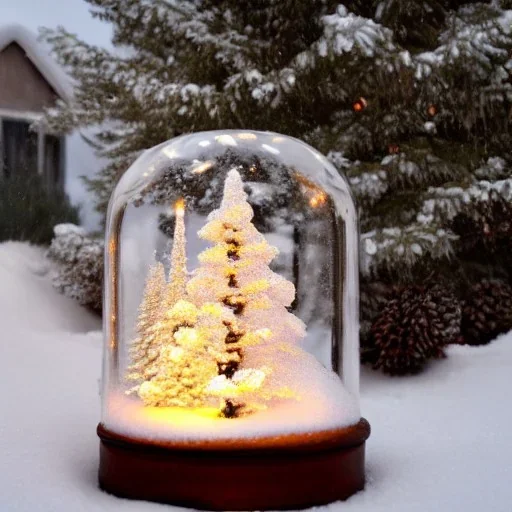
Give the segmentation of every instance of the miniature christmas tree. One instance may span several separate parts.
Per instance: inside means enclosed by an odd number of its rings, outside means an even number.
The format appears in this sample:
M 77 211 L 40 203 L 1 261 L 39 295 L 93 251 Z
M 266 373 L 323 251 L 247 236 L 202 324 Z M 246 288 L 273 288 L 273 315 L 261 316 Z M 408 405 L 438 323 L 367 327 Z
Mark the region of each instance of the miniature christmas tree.
M 223 308 L 219 305 L 207 305 L 200 309 L 186 300 L 179 300 L 172 308 L 166 312 L 163 321 L 163 329 L 164 337 L 158 354 L 146 373 L 151 377 L 142 383 L 138 390 L 139 397 L 144 401 L 145 405 L 164 407 L 203 407 L 209 404 L 211 395 L 207 390 L 211 381 L 217 374 L 218 347 L 222 347 L 223 341 L 227 333 L 227 328 L 222 325 Z
M 139 382 L 130 392 L 136 392 L 146 406 L 169 407 L 206 407 L 221 398 L 220 413 L 227 419 L 265 407 L 265 402 L 275 397 L 291 397 L 295 394 L 285 386 L 267 386 L 267 378 L 273 371 L 267 364 L 254 368 L 242 367 L 246 349 L 262 345 L 274 350 L 283 344 L 289 346 L 304 336 L 304 324 L 287 310 L 296 295 L 293 284 L 271 271 L 268 265 L 277 254 L 277 249 L 271 246 L 252 224 L 253 211 L 247 200 L 240 174 L 234 169 L 227 174 L 221 208 L 213 212 L 199 236 L 216 244 L 199 255 L 200 266 L 191 281 L 187 284 L 185 245 L 184 204 L 180 201 L 176 207 L 176 219 L 170 265 L 169 283 L 165 285 L 162 265 L 158 264 L 150 271 L 139 318 L 139 335 L 132 350 L 133 361 L 128 378 Z
M 213 381 L 218 375 L 219 367 L 228 366 L 239 359 L 236 353 L 226 346 L 225 341 L 230 332 L 227 326 L 234 332 L 236 321 L 233 312 L 221 304 L 205 303 L 199 307 L 187 300 L 186 240 L 184 218 L 184 203 L 181 199 L 176 205 L 176 221 L 170 259 L 169 281 L 166 285 L 163 266 L 160 262 L 150 268 L 137 326 L 138 334 L 131 351 L 132 362 L 127 379 L 139 382 L 128 393 L 136 393 L 146 406 L 169 407 L 203 407 L 214 403 L 213 397 L 223 395 Z M 238 378 L 240 389 L 252 390 L 254 386 L 248 386 L 247 380 Z M 246 343 L 251 341 L 251 337 L 245 336 Z
M 150 393 L 148 389 L 148 382 L 158 374 L 158 365 L 162 365 L 162 356 L 168 362 L 172 361 L 172 347 L 176 348 L 171 342 L 175 331 L 181 327 L 189 327 L 190 321 L 182 324 L 177 323 L 177 318 L 181 318 L 187 310 L 185 300 L 187 279 L 185 226 L 184 217 L 184 203 L 182 199 L 176 203 L 176 224 L 174 230 L 169 276 L 169 283 L 166 284 L 163 264 L 158 263 L 150 269 L 144 294 L 140 309 L 140 314 L 137 326 L 138 335 L 130 351 L 132 362 L 126 379 L 138 381 L 138 384 L 131 389 L 130 393 L 136 392 L 147 403 L 153 403 L 158 400 L 156 391 Z M 177 311 L 173 309 L 176 304 L 181 301 L 180 305 Z M 192 318 L 197 316 L 197 312 L 193 312 Z
M 227 174 L 221 207 L 210 214 L 208 222 L 199 233 L 200 237 L 216 244 L 199 254 L 200 265 L 187 287 L 188 296 L 198 307 L 210 303 L 219 303 L 233 312 L 233 320 L 223 321 L 228 331 L 225 339 L 226 357 L 218 362 L 218 377 L 210 387 L 217 395 L 224 396 L 223 414 L 228 417 L 236 416 L 246 405 L 231 397 L 260 392 L 260 396 L 265 395 L 262 386 L 269 369 L 252 369 L 242 368 L 245 348 L 264 344 L 276 347 L 281 343 L 292 344 L 301 339 L 305 333 L 303 323 L 287 310 L 295 298 L 295 289 L 292 283 L 271 271 L 269 264 L 278 253 L 277 249 L 271 246 L 252 224 L 253 211 L 247 200 L 240 174 L 235 168 Z
M 164 297 L 166 285 L 164 269 L 162 263 L 157 263 L 150 268 L 146 282 L 143 299 L 139 308 L 139 313 L 137 325 L 137 336 L 130 350 L 130 354 L 132 363 L 129 367 L 128 380 L 141 381 L 147 377 L 147 370 L 157 355 L 160 329 L 160 321 L 162 313 L 162 302 Z M 137 386 L 132 390 L 138 390 Z
M 178 301 L 186 296 L 187 272 L 186 261 L 186 242 L 184 216 L 184 210 L 185 206 L 183 198 L 176 202 L 175 209 L 176 219 L 172 244 L 171 258 L 171 262 L 169 274 L 169 283 L 166 291 L 165 302 L 165 309 L 171 309 Z

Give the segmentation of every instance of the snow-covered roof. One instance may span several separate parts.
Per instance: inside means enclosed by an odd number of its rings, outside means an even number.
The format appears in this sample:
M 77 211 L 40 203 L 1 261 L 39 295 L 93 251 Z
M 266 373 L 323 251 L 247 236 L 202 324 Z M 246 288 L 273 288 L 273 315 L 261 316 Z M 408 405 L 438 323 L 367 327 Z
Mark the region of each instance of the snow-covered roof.
M 64 71 L 50 55 L 46 48 L 37 38 L 35 34 L 21 25 L 17 24 L 0 26 L 0 52 L 6 47 L 12 43 L 17 43 L 25 52 L 27 56 L 57 93 L 63 100 L 69 100 L 72 96 L 72 88 L 69 78 Z

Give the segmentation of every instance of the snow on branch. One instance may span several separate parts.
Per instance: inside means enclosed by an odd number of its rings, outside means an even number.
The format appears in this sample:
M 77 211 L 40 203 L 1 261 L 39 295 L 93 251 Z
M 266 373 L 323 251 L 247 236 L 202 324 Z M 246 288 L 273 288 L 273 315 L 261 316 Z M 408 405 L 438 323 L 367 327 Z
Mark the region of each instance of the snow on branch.
M 399 267 L 401 271 L 405 271 L 426 257 L 437 259 L 450 257 L 453 253 L 453 242 L 459 238 L 450 231 L 417 223 L 404 228 L 394 227 L 371 231 L 363 234 L 361 238 L 362 246 L 361 269 L 364 275 L 371 275 L 375 272 L 384 270 L 394 275 Z
M 423 149 L 411 149 L 399 154 L 386 156 L 381 162 L 381 165 L 395 185 L 414 187 L 427 185 L 435 180 L 453 178 L 454 175 L 458 175 L 460 170 L 457 165 L 450 164 L 435 155 Z
M 343 5 L 339 5 L 336 13 L 322 17 L 323 35 L 306 50 L 298 54 L 283 69 L 275 69 L 264 75 L 256 68 L 249 68 L 231 76 L 225 87 L 225 91 L 231 93 L 235 100 L 232 105 L 232 110 L 236 110 L 236 102 L 241 101 L 244 96 L 242 92 L 248 89 L 251 96 L 261 106 L 266 105 L 275 108 L 280 104 L 284 95 L 294 89 L 308 74 L 313 73 L 319 59 L 331 59 L 347 55 L 356 56 L 362 58 L 369 58 L 378 56 L 377 65 L 388 67 L 393 57 L 403 60 L 392 41 L 392 32 L 388 29 L 370 19 L 349 13 Z
M 466 187 L 430 187 L 427 192 L 427 196 L 417 217 L 417 221 L 422 224 L 427 225 L 439 222 L 446 222 L 452 220 L 464 207 L 472 202 L 488 202 L 492 194 L 497 194 L 504 200 L 508 202 L 512 202 L 512 178 L 492 182 L 483 180 L 474 183 Z
M 351 188 L 360 203 L 366 206 L 372 206 L 389 190 L 388 173 L 379 166 L 372 170 L 362 168 L 357 161 L 350 169 L 348 175 Z
M 102 306 L 103 255 L 104 251 L 104 245 L 103 240 L 89 237 L 81 227 L 71 224 L 59 224 L 54 227 L 54 238 L 48 251 L 48 255 L 56 264 L 56 269 L 53 278 L 53 286 L 63 294 L 96 311 L 100 311 Z
M 334 55 L 339 55 L 357 50 L 364 56 L 369 57 L 375 57 L 379 45 L 393 51 L 394 47 L 392 43 L 392 32 L 388 29 L 370 19 L 359 16 L 349 12 L 343 5 L 339 5 L 335 14 L 329 15 L 323 17 L 324 29 L 324 36 L 315 44 L 318 55 L 326 58 L 331 51 Z
M 207 46 L 212 48 L 216 59 L 240 71 L 250 66 L 250 61 L 248 55 L 248 36 L 231 29 L 221 32 L 217 32 L 213 33 L 210 28 L 210 19 L 204 20 L 199 16 L 186 21 L 179 26 L 188 41 L 198 46 Z M 251 45 L 256 44 L 251 39 Z
M 491 6 L 476 5 L 463 7 L 456 12 L 452 13 L 449 23 L 449 29 L 442 33 L 439 39 L 441 44 L 435 51 L 422 52 L 414 58 L 417 80 L 430 75 L 435 68 L 447 65 L 452 66 L 456 64 L 472 66 L 473 72 L 481 78 L 486 78 L 494 66 L 493 62 L 497 59 L 502 60 L 504 65 L 509 66 L 509 50 L 512 45 L 512 11 L 500 11 Z M 490 18 L 488 13 L 484 16 L 483 10 L 492 10 L 495 14 L 494 18 Z
M 483 180 L 493 181 L 505 178 L 510 174 L 506 161 L 502 158 L 497 156 L 488 158 L 487 162 L 475 171 L 475 176 Z

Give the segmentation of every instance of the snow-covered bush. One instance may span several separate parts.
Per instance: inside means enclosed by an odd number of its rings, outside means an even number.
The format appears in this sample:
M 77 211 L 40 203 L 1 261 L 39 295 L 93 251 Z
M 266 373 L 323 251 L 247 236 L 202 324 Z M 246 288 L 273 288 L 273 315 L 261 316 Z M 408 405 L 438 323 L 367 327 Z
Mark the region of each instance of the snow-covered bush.
M 82 228 L 73 224 L 59 224 L 54 227 L 54 238 L 48 251 L 48 256 L 58 265 L 53 279 L 53 284 L 60 292 L 97 312 L 101 312 L 102 305 L 103 263 L 103 253 L 104 245 L 101 239 L 89 237 Z

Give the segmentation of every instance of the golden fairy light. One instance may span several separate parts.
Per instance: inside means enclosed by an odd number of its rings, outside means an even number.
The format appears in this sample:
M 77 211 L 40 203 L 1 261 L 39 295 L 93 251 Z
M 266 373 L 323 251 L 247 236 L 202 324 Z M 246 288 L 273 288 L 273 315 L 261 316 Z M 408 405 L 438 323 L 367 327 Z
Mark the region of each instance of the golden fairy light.
M 174 206 L 177 216 L 183 217 L 184 215 L 185 207 L 185 203 L 184 198 L 181 198 L 176 201 Z
M 322 191 L 318 191 L 310 198 L 309 203 L 312 208 L 317 208 L 322 206 L 326 203 L 327 199 L 327 195 Z
M 364 110 L 368 105 L 368 104 L 367 100 L 363 97 L 359 97 L 353 104 L 353 110 L 356 112 L 360 112 Z
M 301 190 L 307 200 L 309 204 L 312 208 L 318 208 L 326 204 L 328 196 L 321 188 L 312 181 L 306 178 L 298 173 L 294 173 L 293 176 L 297 181 L 300 185 Z
M 436 105 L 432 104 L 428 106 L 427 112 L 430 117 L 434 117 L 437 113 L 438 111 Z

